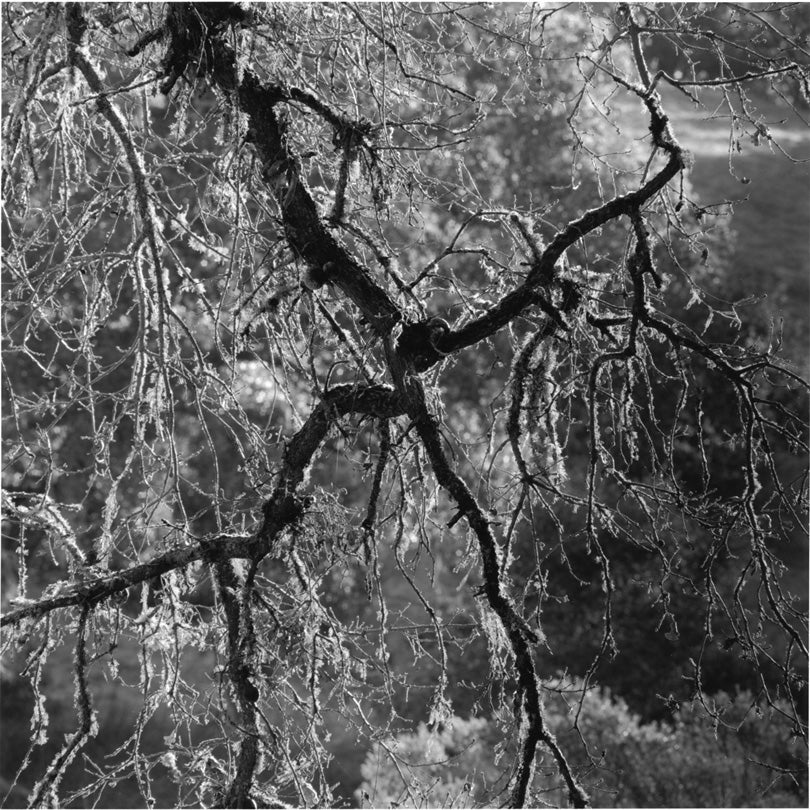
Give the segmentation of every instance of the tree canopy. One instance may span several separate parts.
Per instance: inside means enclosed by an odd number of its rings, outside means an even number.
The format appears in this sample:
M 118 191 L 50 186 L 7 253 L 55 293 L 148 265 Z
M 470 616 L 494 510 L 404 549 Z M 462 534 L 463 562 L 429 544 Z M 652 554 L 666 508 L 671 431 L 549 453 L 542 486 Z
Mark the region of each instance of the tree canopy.
M 30 722 L 32 745 L 13 754 L 5 791 L 34 807 L 109 803 L 127 783 L 146 806 L 332 806 L 356 796 L 360 803 L 589 804 L 653 800 L 652 778 L 672 740 L 706 739 L 685 708 L 690 700 L 714 730 L 739 730 L 738 760 L 755 759 L 763 792 L 778 782 L 782 801 L 806 801 L 807 622 L 804 574 L 785 564 L 807 547 L 807 393 L 800 342 L 807 329 L 747 305 L 778 280 L 734 273 L 727 216 L 751 183 L 736 162 L 748 150 L 767 149 L 791 172 L 804 172 L 800 154 L 779 127 L 806 120 L 809 16 L 802 5 L 222 3 L 10 3 L 3 6 L 3 663 Z M 707 199 L 697 189 L 701 168 L 681 139 L 686 110 L 728 122 L 727 169 L 741 189 L 737 198 Z M 446 797 L 413 771 L 414 753 L 448 785 Z M 75 709 L 65 726 L 58 717 L 69 672 Z M 759 711 L 774 719 L 770 737 L 744 723 Z M 658 761 L 616 744 L 626 733 Z

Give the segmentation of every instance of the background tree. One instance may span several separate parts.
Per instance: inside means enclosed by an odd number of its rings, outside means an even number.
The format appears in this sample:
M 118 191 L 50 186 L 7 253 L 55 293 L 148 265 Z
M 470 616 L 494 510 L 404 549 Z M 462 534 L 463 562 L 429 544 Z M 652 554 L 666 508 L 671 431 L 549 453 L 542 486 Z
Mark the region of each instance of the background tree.
M 797 574 L 784 571 L 790 543 L 806 547 L 806 384 L 780 352 L 780 334 L 741 320 L 739 291 L 722 271 L 726 245 L 717 218 L 731 201 L 701 201 L 686 176 L 692 162 L 677 133 L 684 97 L 730 119 L 730 157 L 750 143 L 779 146 L 776 127 L 759 113 L 754 88 L 768 88 L 789 105 L 808 88 L 804 14 L 789 7 L 530 6 L 153 4 L 17 4 L 4 6 L 4 642 L 8 667 L 30 682 L 32 745 L 24 756 L 7 756 L 8 802 L 22 791 L 31 807 L 75 802 L 151 804 L 245 806 L 329 805 L 373 784 L 363 755 L 387 756 L 395 774 L 378 797 L 417 805 L 431 793 L 412 773 L 412 729 L 439 745 L 479 736 L 492 756 L 475 791 L 447 767 L 448 800 L 531 805 L 549 797 L 581 807 L 625 789 L 606 773 L 634 771 L 629 802 L 671 795 L 641 775 L 659 767 L 661 746 L 689 725 L 680 704 L 693 700 L 718 728 L 742 726 L 740 702 L 709 697 L 719 689 L 749 688 L 747 708 L 786 719 L 778 742 L 729 745 L 735 759 L 757 755 L 783 801 L 806 793 L 806 623 Z M 592 692 L 599 682 L 612 685 L 646 721 L 668 719 L 672 730 L 647 726 Z M 646 759 L 605 741 L 622 732 L 658 741 Z M 58 705 L 59 676 L 70 668 L 77 719 Z M 547 678 L 565 668 L 578 678 L 563 689 Z M 683 766 L 699 781 L 705 761 Z M 26 693 L 16 679 L 3 695 Z

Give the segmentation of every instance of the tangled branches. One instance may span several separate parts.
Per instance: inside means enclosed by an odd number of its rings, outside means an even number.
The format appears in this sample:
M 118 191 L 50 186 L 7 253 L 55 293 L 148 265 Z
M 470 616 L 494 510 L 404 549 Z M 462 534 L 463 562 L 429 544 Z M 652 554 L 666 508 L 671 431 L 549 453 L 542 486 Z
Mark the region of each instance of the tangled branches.
M 48 745 L 44 675 L 70 644 L 79 725 L 29 790 L 30 805 L 56 804 L 65 783 L 74 799 L 90 799 L 130 775 L 144 799 L 173 780 L 178 806 L 329 806 L 333 796 L 330 746 L 334 738 L 374 740 L 400 769 L 389 739 L 424 716 L 432 730 L 450 726 L 457 706 L 498 718 L 508 758 L 497 782 L 475 796 L 482 803 L 537 804 L 548 785 L 573 806 L 587 807 L 600 782 L 576 764 L 583 744 L 591 770 L 603 767 L 585 738 L 577 748 L 554 733 L 543 707 L 553 668 L 570 667 L 584 685 L 571 727 L 577 729 L 586 693 L 621 658 L 628 608 L 651 614 L 673 644 L 701 604 L 698 638 L 685 655 L 689 694 L 711 710 L 705 669 L 718 666 L 715 635 L 738 653 L 766 703 L 789 716 L 806 741 L 800 705 L 806 665 L 806 620 L 782 583 L 783 543 L 805 524 L 806 477 L 795 471 L 809 449 L 803 416 L 807 385 L 772 349 L 752 348 L 713 317 L 733 323 L 737 309 L 712 306 L 702 327 L 690 309 L 708 300 L 693 277 L 712 236 L 685 173 L 693 163 L 680 139 L 670 91 L 721 93 L 734 125 L 765 126 L 749 109 L 746 90 L 753 82 L 804 82 L 798 42 L 779 29 L 770 12 L 734 11 L 772 37 L 783 34 L 791 49 L 730 42 L 708 26 L 699 10 L 673 12 L 622 4 L 615 8 L 502 9 L 488 21 L 480 9 L 177 3 L 158 13 L 153 6 L 83 6 L 6 11 L 16 43 L 6 68 L 15 94 L 7 116 L 4 197 L 7 211 L 5 392 L 8 457 L 3 505 L 17 593 L 1 617 L 9 649 L 16 643 L 35 694 L 33 746 Z M 98 673 L 137 686 L 140 704 L 108 765 L 96 763 Z M 615 95 L 646 134 L 620 158 L 601 127 L 602 101 Z M 564 661 L 578 590 L 595 584 L 601 606 L 588 605 L 582 653 L 588 660 Z M 692 80 L 668 67 L 652 70 L 647 55 L 661 36 L 685 53 Z M 698 74 L 699 47 L 714 49 L 717 70 Z M 418 805 L 424 798 L 402 772 L 402 800 Z M 16 777 L 27 785 L 33 770 L 30 751 Z M 632 605 L 634 582 L 643 582 L 643 605 Z M 92 776 L 75 776 L 80 749 Z

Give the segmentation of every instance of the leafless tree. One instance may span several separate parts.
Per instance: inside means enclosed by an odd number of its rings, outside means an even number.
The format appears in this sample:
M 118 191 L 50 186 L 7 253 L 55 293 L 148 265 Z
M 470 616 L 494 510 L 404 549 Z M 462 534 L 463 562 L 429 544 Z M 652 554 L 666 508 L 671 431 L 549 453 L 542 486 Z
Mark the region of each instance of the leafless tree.
M 515 745 L 503 786 L 510 807 L 536 804 L 535 762 L 556 771 L 573 806 L 589 806 L 588 788 L 544 721 L 544 680 L 567 664 L 550 656 L 543 625 L 548 566 L 578 545 L 599 570 L 603 600 L 596 655 L 584 678 L 595 685 L 601 663 L 615 655 L 616 557 L 629 551 L 658 561 L 643 610 L 658 612 L 662 631 L 678 634 L 677 591 L 700 597 L 704 644 L 692 664 L 692 694 L 703 697 L 702 658 L 720 638 L 759 673 L 762 699 L 790 716 L 806 741 L 802 703 L 807 649 L 805 617 L 782 584 L 781 544 L 800 541 L 806 521 L 806 385 L 768 337 L 749 340 L 734 306 L 702 291 L 718 212 L 700 206 L 686 176 L 691 164 L 665 100 L 679 94 L 729 117 L 732 153 L 744 134 L 779 147 L 749 93 L 769 86 L 789 106 L 808 90 L 807 48 L 799 11 L 780 6 L 702 7 L 394 4 L 8 4 L 4 4 L 4 561 L 7 576 L 4 644 L 17 647 L 34 691 L 33 744 L 18 773 L 34 779 L 28 806 L 56 806 L 65 774 L 100 728 L 93 698 L 101 672 L 141 690 L 142 708 L 127 740 L 107 761 L 85 759 L 86 778 L 71 800 L 84 803 L 133 773 L 147 801 L 160 768 L 177 782 L 178 805 L 267 806 L 331 804 L 326 731 L 337 719 L 356 734 L 384 741 L 400 720 L 396 701 L 423 666 L 436 676 L 424 718 L 439 725 L 450 717 L 450 658 L 485 636 L 491 664 L 476 686 L 512 712 L 503 737 Z M 48 738 L 43 681 L 62 647 L 71 648 L 77 726 L 34 778 L 31 757 Z M 446 601 L 424 573 L 429 560 L 449 560 L 464 599 Z M 140 745 L 148 723 L 166 708 L 173 728 L 160 752 Z M 396 579 L 408 587 L 425 623 L 388 605 Z M 686 69 L 657 68 L 646 54 L 664 41 Z M 406 641 L 417 664 L 394 667 L 389 647 Z M 541 130 L 519 147 L 508 116 Z

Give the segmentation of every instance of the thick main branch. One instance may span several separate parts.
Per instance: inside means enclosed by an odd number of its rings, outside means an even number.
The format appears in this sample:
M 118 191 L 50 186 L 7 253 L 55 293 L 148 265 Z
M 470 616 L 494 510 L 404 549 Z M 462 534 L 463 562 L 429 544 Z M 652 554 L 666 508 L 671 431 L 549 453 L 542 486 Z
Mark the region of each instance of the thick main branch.
M 482 560 L 483 590 L 491 609 L 497 616 L 507 636 L 515 661 L 518 689 L 516 704 L 519 708 L 522 730 L 518 760 L 516 764 L 509 805 L 513 807 L 525 807 L 534 772 L 534 761 L 538 744 L 542 742 L 552 753 L 568 789 L 571 802 L 575 807 L 588 807 L 588 796 L 573 774 L 565 756 L 545 722 L 540 687 L 532 648 L 538 641 L 537 635 L 520 615 L 511 597 L 505 592 L 501 574 L 501 551 L 484 512 L 460 475 L 452 469 L 443 448 L 437 419 L 429 411 L 421 382 L 411 367 L 404 367 L 389 345 L 389 362 L 409 415 L 423 444 L 438 482 L 455 500 L 460 513 L 466 518 L 478 541 Z
M 332 235 L 326 226 L 306 185 L 300 161 L 290 143 L 286 119 L 277 108 L 280 103 L 298 102 L 310 107 L 337 128 L 347 125 L 341 117 L 309 93 L 289 90 L 278 84 L 262 81 L 251 69 L 238 70 L 236 53 L 219 32 L 210 33 L 205 22 L 214 4 L 187 4 L 191 7 L 186 15 L 176 11 L 167 20 L 170 53 L 197 48 L 204 41 L 210 49 L 210 62 L 207 66 L 207 78 L 221 91 L 235 96 L 249 123 L 248 139 L 253 145 L 263 165 L 263 176 L 280 205 L 287 240 L 299 258 L 307 264 L 318 283 L 332 283 L 346 294 L 380 335 L 386 335 L 402 317 L 402 313 L 383 287 L 378 284 L 367 269 Z

